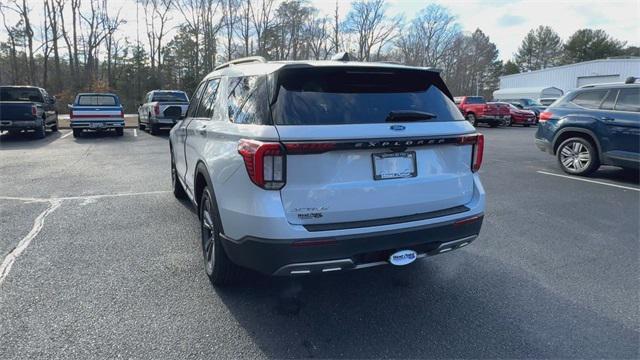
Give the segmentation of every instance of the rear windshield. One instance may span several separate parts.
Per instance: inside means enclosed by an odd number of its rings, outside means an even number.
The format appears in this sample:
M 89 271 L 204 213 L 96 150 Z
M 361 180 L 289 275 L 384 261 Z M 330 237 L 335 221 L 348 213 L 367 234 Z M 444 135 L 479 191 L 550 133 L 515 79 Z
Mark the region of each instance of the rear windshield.
M 113 106 L 117 105 L 117 101 L 115 97 L 110 95 L 80 95 L 77 101 L 77 105 L 96 106 Z
M 466 100 L 466 104 L 483 104 L 485 103 L 485 99 L 482 97 L 467 97 Z
M 388 69 L 346 68 L 283 69 L 278 76 L 278 93 L 276 101 L 272 108 L 274 122 L 278 125 L 317 125 L 350 124 L 384 123 L 390 112 L 407 111 L 429 112 L 436 117 L 425 121 L 450 121 L 463 120 L 462 116 L 453 102 L 443 91 L 448 91 L 437 74 L 425 71 Z
M 2 87 L 0 90 L 0 101 L 24 101 L 39 102 L 43 102 L 42 96 L 41 92 L 37 89 L 33 88 L 22 88 L 6 87 Z
M 158 93 L 154 93 L 153 95 L 152 102 L 188 102 L 188 99 L 185 93 L 179 92 L 162 92 Z

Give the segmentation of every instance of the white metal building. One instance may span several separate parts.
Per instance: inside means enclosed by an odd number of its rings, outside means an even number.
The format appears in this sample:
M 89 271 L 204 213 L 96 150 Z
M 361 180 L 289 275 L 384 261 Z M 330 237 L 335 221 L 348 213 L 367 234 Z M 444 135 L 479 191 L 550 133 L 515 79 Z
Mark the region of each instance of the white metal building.
M 586 84 L 618 82 L 624 82 L 627 77 L 631 76 L 640 77 L 640 58 L 622 59 L 611 58 L 607 59 L 589 61 L 523 73 L 508 75 L 500 77 L 500 91 L 508 89 L 515 89 L 509 91 L 518 92 L 517 88 L 545 88 L 554 87 L 560 89 L 565 93 Z

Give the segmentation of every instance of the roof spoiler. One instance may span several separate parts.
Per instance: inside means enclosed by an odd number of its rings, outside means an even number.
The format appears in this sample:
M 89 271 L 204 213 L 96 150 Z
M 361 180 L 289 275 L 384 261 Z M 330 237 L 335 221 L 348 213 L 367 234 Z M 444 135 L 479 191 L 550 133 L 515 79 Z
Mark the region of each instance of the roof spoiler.
M 253 56 L 251 57 L 246 57 L 233 60 L 222 64 L 215 67 L 214 70 L 215 71 L 234 65 L 249 63 L 266 63 L 267 61 L 264 57 L 260 56 Z
M 633 76 L 630 76 L 626 78 L 625 83 L 626 84 L 634 84 L 636 82 L 637 78 Z

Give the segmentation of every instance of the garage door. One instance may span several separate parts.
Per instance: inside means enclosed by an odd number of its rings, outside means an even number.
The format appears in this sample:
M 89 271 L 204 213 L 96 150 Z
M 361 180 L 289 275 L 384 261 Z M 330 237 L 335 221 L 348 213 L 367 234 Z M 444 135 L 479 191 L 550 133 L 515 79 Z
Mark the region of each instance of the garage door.
M 592 76 L 578 77 L 577 82 L 577 87 L 580 87 L 584 85 L 593 84 L 605 83 L 620 82 L 620 75 L 600 75 L 598 76 Z

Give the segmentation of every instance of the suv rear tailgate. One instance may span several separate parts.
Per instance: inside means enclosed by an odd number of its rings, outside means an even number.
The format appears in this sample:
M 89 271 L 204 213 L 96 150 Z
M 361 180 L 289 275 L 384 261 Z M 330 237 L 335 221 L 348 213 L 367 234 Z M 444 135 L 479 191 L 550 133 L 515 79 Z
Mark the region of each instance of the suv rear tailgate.
M 457 208 L 471 201 L 473 194 L 473 174 L 470 170 L 472 145 L 457 145 L 458 135 L 470 132 L 465 122 L 450 122 L 445 126 L 441 123 L 416 123 L 403 125 L 408 129 L 400 135 L 387 124 L 345 125 L 333 127 L 333 135 L 323 134 L 330 130 L 314 126 L 305 128 L 307 136 L 303 136 L 297 127 L 279 126 L 278 130 L 283 144 L 311 142 L 319 135 L 336 143 L 339 149 L 318 154 L 287 155 L 287 184 L 280 192 L 288 221 L 293 224 L 319 224 L 351 222 L 375 219 L 385 219 L 423 214 L 426 218 L 432 212 Z M 415 152 L 415 177 L 374 180 L 373 154 L 397 153 Z M 347 134 L 358 134 L 357 139 L 352 138 Z
M 286 185 L 280 190 L 282 202 L 289 223 L 303 225 L 336 224 L 336 229 L 349 225 L 348 223 L 420 216 L 443 210 L 458 208 L 470 202 L 473 196 L 472 145 L 457 143 L 462 135 L 476 133 L 474 128 L 462 116 L 451 99 L 449 92 L 437 72 L 413 68 L 379 67 L 345 67 L 298 68 L 281 71 L 278 76 L 272 114 L 280 139 L 286 150 Z

